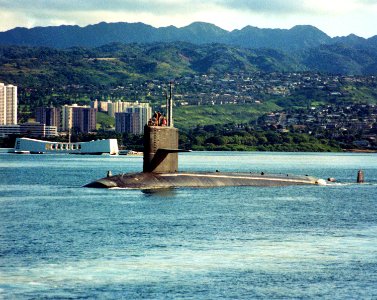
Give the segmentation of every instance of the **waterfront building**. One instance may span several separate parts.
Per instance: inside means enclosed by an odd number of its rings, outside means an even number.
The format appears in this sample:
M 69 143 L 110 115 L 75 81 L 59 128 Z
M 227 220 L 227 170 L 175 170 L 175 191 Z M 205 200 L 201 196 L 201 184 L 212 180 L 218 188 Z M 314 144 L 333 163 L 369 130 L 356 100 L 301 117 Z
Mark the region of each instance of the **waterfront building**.
M 58 135 L 56 126 L 50 126 L 36 122 L 29 122 L 21 124 L 20 125 L 20 134 L 25 136 L 36 137 L 53 137 Z
M 50 137 L 57 136 L 57 127 L 55 126 L 47 126 L 47 125 L 36 122 L 29 122 L 27 123 L 11 125 L 1 125 L 0 128 L 0 137 L 6 137 L 10 135 L 19 135 L 31 137 Z
M 4 83 L 0 83 L 0 125 L 12 125 L 17 124 L 17 86 L 11 85 L 5 85 Z
M 12 135 L 19 135 L 20 133 L 20 125 L 14 124 L 16 125 L 0 125 L 0 137 L 6 137 Z
M 30 122 L 26 123 L 20 124 L 20 134 L 24 136 L 35 137 L 46 137 L 57 136 L 57 127 L 55 126 L 48 126 L 44 124 L 42 124 L 38 122 Z
M 58 128 L 55 126 L 50 126 L 46 125 L 45 128 L 45 137 L 49 137 L 58 136 Z
M 33 137 L 44 137 L 45 135 L 45 124 L 42 124 L 38 122 L 27 122 L 29 123 L 20 124 L 20 134 L 24 136 Z
M 71 105 L 65 105 L 62 107 L 61 120 L 62 128 L 61 126 L 62 131 L 68 131 L 72 130 L 75 132 L 80 132 L 87 133 L 96 130 L 96 115 L 97 111 L 95 108 L 91 108 L 87 106 L 79 106 L 76 104 Z
M 116 139 L 106 139 L 98 140 L 87 142 L 67 143 L 63 142 L 55 142 L 39 140 L 27 138 L 17 138 L 15 143 L 14 152 L 17 153 L 36 153 L 41 154 L 45 153 L 64 154 L 102 154 L 106 153 L 112 155 L 116 155 L 119 153 L 118 144 Z

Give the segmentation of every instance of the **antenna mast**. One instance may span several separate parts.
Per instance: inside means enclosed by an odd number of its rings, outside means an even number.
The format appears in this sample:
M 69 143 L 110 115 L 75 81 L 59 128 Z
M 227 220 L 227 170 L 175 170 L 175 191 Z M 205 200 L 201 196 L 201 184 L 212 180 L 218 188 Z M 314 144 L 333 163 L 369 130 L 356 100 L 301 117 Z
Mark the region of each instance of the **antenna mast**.
M 170 90 L 170 94 L 168 99 L 167 97 L 167 116 L 168 120 L 167 124 L 169 127 L 173 127 L 174 126 L 173 121 L 173 117 L 172 113 L 173 109 L 173 102 L 172 97 L 173 83 L 171 80 L 169 84 Z

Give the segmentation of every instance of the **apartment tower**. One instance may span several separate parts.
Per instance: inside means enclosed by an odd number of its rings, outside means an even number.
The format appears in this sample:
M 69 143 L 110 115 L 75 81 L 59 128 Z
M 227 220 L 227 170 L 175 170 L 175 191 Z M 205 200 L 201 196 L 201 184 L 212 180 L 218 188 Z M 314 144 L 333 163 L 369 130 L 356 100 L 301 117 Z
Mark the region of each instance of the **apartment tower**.
M 140 103 L 136 104 L 134 103 L 125 109 L 124 112 L 119 112 L 115 113 L 116 124 L 115 128 L 116 132 L 138 134 L 144 134 L 144 127 L 148 122 L 152 114 L 152 110 L 148 103 Z
M 13 125 L 17 124 L 17 86 L 11 85 L 4 85 L 4 83 L 0 83 L 0 125 Z
M 61 118 L 61 126 L 62 124 L 61 130 L 66 131 L 73 130 L 73 132 L 79 132 L 86 133 L 91 132 L 96 130 L 96 117 L 97 109 L 91 108 L 87 106 L 79 106 L 76 104 L 71 105 L 65 105 L 62 107 Z

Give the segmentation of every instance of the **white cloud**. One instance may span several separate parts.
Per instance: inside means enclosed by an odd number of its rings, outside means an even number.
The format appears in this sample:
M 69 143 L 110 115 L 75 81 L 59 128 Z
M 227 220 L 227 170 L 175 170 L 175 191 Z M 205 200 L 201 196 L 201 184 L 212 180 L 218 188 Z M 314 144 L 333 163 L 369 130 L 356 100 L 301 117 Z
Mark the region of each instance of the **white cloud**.
M 304 1 L 288 0 L 272 0 L 268 1 L 260 0 L 214 0 L 218 5 L 224 7 L 229 8 L 234 10 L 247 11 L 255 13 L 268 13 L 275 14 L 273 13 L 286 14 L 290 14 L 296 12 L 302 12 L 305 10 L 305 6 L 303 4 Z

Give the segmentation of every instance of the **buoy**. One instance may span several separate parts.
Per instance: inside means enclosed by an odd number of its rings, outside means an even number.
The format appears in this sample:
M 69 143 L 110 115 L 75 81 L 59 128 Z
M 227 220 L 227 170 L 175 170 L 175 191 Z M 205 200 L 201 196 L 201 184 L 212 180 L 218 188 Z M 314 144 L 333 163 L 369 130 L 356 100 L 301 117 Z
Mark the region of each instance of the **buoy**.
M 357 183 L 364 183 L 364 172 L 361 170 L 359 170 L 357 176 Z
M 112 172 L 110 171 L 111 170 L 107 171 L 107 177 L 111 177 L 112 176 Z

